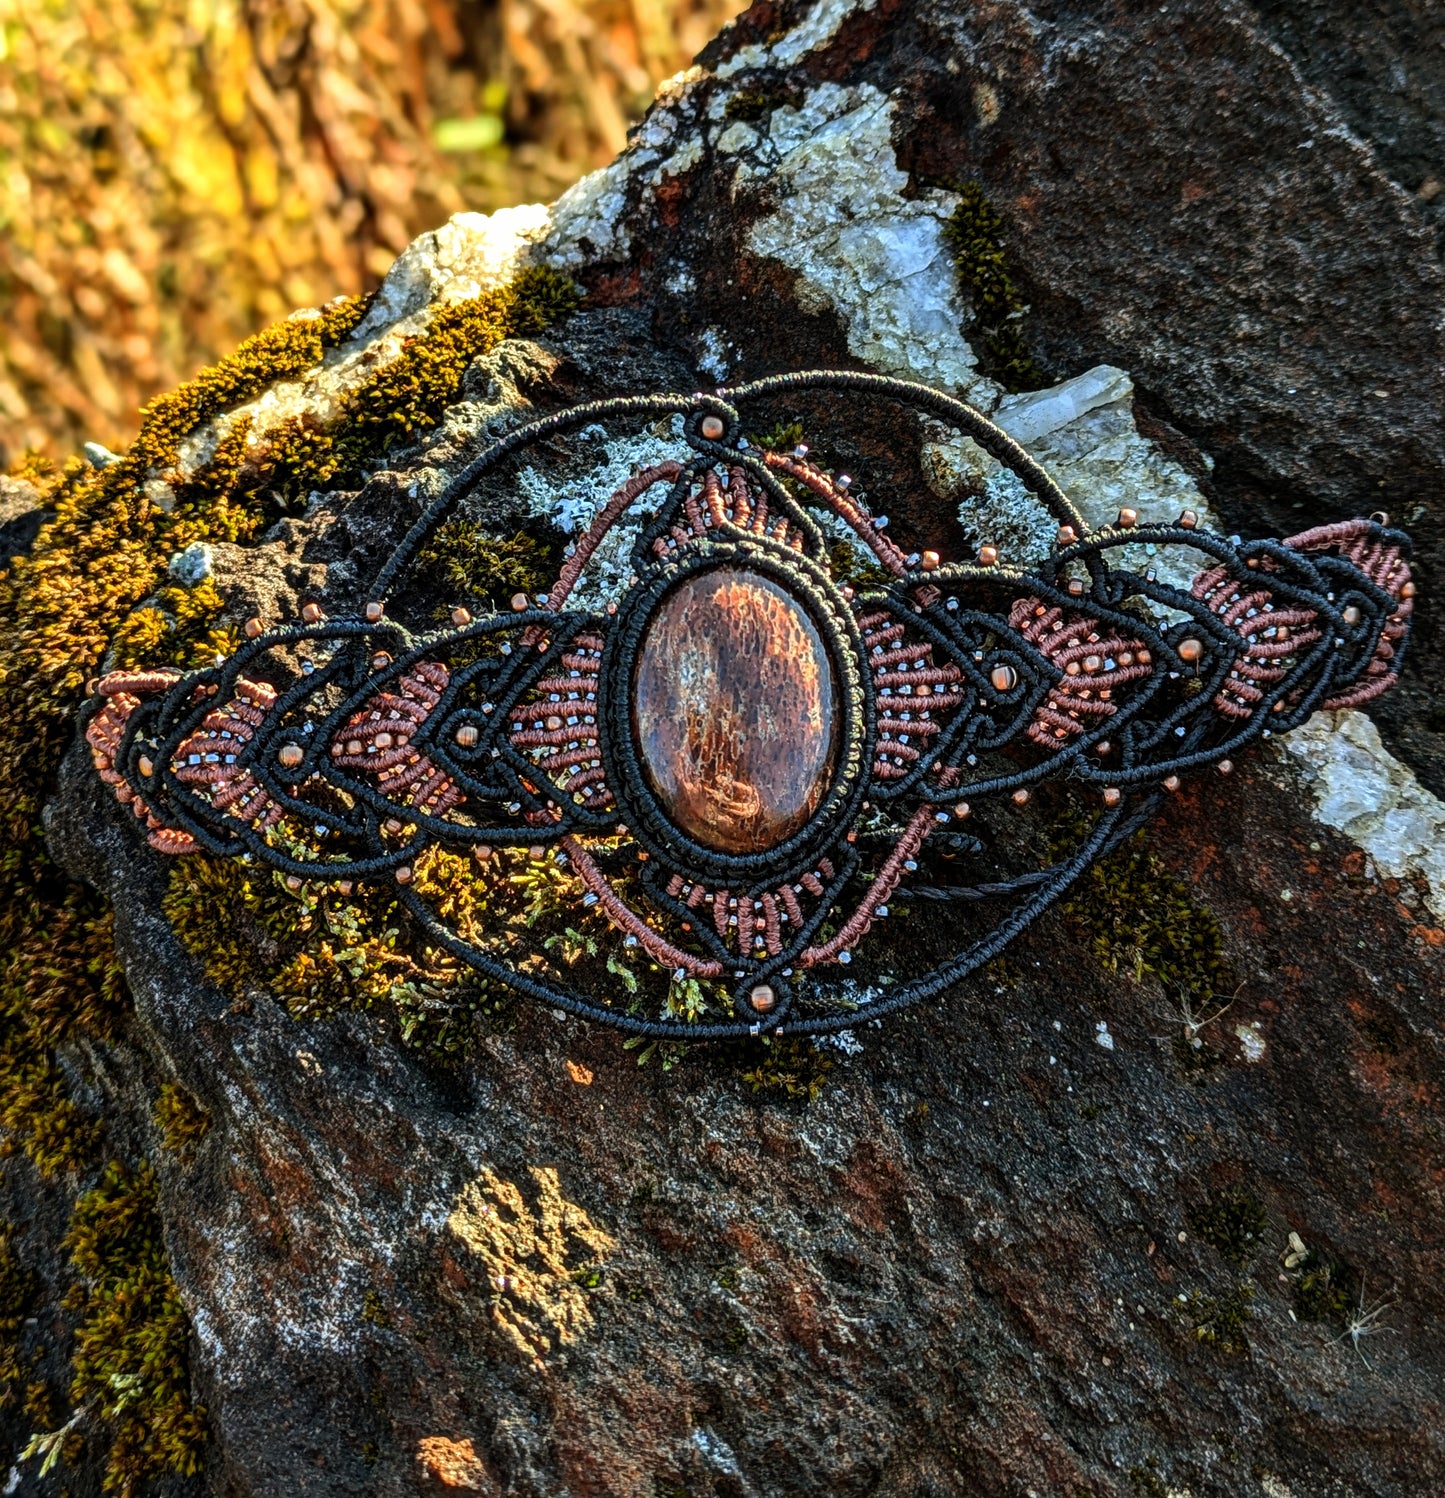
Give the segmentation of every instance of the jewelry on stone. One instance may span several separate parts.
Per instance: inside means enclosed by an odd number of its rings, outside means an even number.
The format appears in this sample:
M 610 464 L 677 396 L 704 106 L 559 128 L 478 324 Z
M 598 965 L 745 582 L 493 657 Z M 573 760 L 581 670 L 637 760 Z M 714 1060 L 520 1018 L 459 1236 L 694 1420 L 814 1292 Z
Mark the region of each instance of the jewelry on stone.
M 233 656 L 201 671 L 113 671 L 93 687 L 101 702 L 85 731 L 97 769 L 161 854 L 251 855 L 298 885 L 389 881 L 430 942 L 541 1003 L 651 1037 L 838 1032 L 934 996 L 993 958 L 1098 858 L 1142 825 L 1190 770 L 1223 771 L 1252 740 L 1298 726 L 1319 708 L 1359 707 L 1395 682 L 1411 626 L 1410 542 L 1382 516 L 1321 527 L 1282 541 L 1226 539 L 1201 530 L 1194 511 L 1161 525 L 1126 507 L 1114 525 L 1094 530 L 1036 461 L 975 409 L 926 387 L 880 376 L 837 371 L 785 375 L 714 394 L 625 397 L 559 411 L 497 439 L 449 482 L 384 564 L 364 605 L 344 616 L 308 602 L 297 625 L 249 623 Z M 1058 525 L 1048 560 L 1020 570 L 989 543 L 969 562 L 903 553 L 845 475 L 834 475 L 802 446 L 785 453 L 746 440 L 740 410 L 767 399 L 833 392 L 891 401 L 964 434 L 1015 474 Z M 518 454 L 543 450 L 674 417 L 675 451 L 621 483 L 580 535 L 546 594 L 479 617 L 457 606 L 447 629 L 411 631 L 387 604 L 407 596 L 418 555 L 463 501 Z M 513 846 L 566 861 L 606 921 L 666 971 L 724 986 L 729 1012 L 692 1022 L 576 991 L 455 930 L 415 885 L 416 861 L 431 846 L 478 855 Z M 997 907 L 1001 914 L 926 970 L 872 987 L 838 973 L 893 900 Z M 1048 867 L 940 885 L 960 857 L 995 865 L 1018 840 L 1005 827 L 1039 787 L 1056 781 L 1091 793 L 1099 812 L 1071 849 Z M 1204 558 L 1188 589 L 1125 565 L 1124 547 L 1162 559 L 1188 551 Z M 878 580 L 854 589 L 836 579 L 829 555 L 842 537 L 870 556 Z M 615 566 L 621 541 L 626 577 L 602 603 L 574 601 L 602 552 Z

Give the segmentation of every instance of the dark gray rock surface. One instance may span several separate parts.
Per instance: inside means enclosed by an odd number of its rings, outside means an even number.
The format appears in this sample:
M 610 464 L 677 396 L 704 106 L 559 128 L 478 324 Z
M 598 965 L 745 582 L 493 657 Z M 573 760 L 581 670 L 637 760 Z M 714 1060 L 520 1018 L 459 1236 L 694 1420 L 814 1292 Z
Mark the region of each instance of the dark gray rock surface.
M 600 1031 L 526 1007 L 447 1067 L 403 1049 L 380 1014 L 298 1023 L 264 993 L 237 1005 L 212 988 L 159 913 L 164 874 L 103 796 L 77 746 L 46 822 L 57 856 L 110 895 L 137 1012 L 126 1044 L 72 1057 L 126 1147 L 158 1158 L 169 1249 L 194 1329 L 198 1390 L 216 1430 L 205 1486 L 214 1493 L 805 1494 L 1421 1494 L 1444 1486 L 1440 1013 L 1445 943 L 1412 885 L 1367 878 L 1361 853 L 1311 820 L 1292 772 L 1268 752 L 1187 792 L 1149 833 L 1166 869 L 1219 924 L 1239 991 L 1194 1049 L 1157 983 L 1098 965 L 1088 906 L 1048 916 L 994 973 L 840 1051 L 815 1102 L 755 1091 L 742 1077 L 758 1058 L 696 1049 L 666 1072 Z M 1287 529 L 1384 504 L 1421 535 L 1426 588 L 1438 567 L 1441 265 L 1410 180 L 1439 141 L 1439 98 L 1423 81 L 1383 98 L 1390 53 L 1425 81 L 1432 15 L 1395 2 L 1384 25 L 1326 6 L 1321 23 L 1226 3 L 1075 5 L 886 0 L 852 7 L 801 56 L 780 62 L 801 6 L 757 5 L 704 56 L 717 69 L 744 47 L 774 45 L 773 61 L 693 83 L 674 112 L 685 130 L 747 92 L 746 111 L 809 107 L 821 88 L 874 89 L 892 101 L 892 145 L 911 194 L 975 178 L 1004 217 L 1032 350 L 1054 378 L 1110 361 L 1134 374 L 1140 429 L 1202 474 L 1216 509 L 1239 529 Z M 614 221 L 631 227 L 577 264 L 592 309 L 474 370 L 465 415 L 356 492 L 325 497 L 259 556 L 218 554 L 218 575 L 244 609 L 283 610 L 324 563 L 333 604 L 347 605 L 419 502 L 410 489 L 465 459 L 471 427 L 603 392 L 714 380 L 696 361 L 726 344 L 729 380 L 807 365 L 855 363 L 847 319 L 749 246 L 749 224 L 788 200 L 772 177 L 735 192 L 712 133 L 684 172 L 628 176 Z M 1429 785 L 1445 788 L 1429 690 L 1440 647 L 1428 599 L 1412 679 L 1389 712 L 1390 742 Z M 1360 1337 L 1296 1316 L 1300 1276 L 1281 1262 L 1292 1232 L 1339 1268 L 1371 1319 Z M 510 1288 L 486 1244 L 501 1181 L 562 1267 Z M 174 1077 L 209 1108 L 214 1125 L 188 1165 L 155 1149 L 147 1089 Z M 1232 1261 L 1196 1226 L 1235 1190 L 1258 1201 L 1263 1225 Z M 950 505 L 915 498 L 899 529 L 957 528 Z M 540 1347 L 547 1316 L 572 1320 L 573 1340 Z

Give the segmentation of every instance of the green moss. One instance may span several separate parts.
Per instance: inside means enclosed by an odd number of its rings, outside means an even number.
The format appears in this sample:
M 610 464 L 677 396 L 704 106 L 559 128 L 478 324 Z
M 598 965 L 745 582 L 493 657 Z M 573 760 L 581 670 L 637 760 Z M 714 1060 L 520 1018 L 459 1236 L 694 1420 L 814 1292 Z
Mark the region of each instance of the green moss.
M 803 422 L 799 419 L 785 422 L 780 420 L 766 433 L 750 438 L 755 445 L 771 451 L 791 451 L 803 442 L 805 430 Z
M 327 349 L 343 342 L 363 317 L 369 302 L 360 298 L 342 298 L 313 316 L 295 315 L 244 340 L 231 355 L 202 371 L 191 381 L 153 400 L 142 412 L 143 427 L 134 446 L 119 465 L 138 478 L 151 468 L 167 468 L 176 463 L 180 441 L 216 414 L 244 403 L 278 381 L 297 378 L 320 363 Z
M 32 1363 L 21 1351 L 21 1333 L 25 1319 L 31 1315 L 36 1303 L 39 1286 L 35 1274 L 20 1262 L 14 1244 L 14 1226 L 8 1222 L 0 1222 L 0 1409 L 8 1409 L 30 1397 Z
M 1222 930 L 1216 917 L 1196 902 L 1189 887 L 1166 869 L 1140 833 L 1090 868 L 1077 882 L 1063 909 L 1088 938 L 1095 956 L 1109 972 L 1127 972 L 1138 982 L 1147 977 L 1157 980 L 1169 996 L 1198 1003 L 1235 987 L 1225 956 Z M 1074 844 L 1083 828 L 1075 821 L 1062 828 L 1054 844 L 1055 857 Z
M 1129 1469 L 1127 1475 L 1134 1490 L 1144 1498 L 1168 1498 L 1169 1490 L 1150 1465 L 1137 1465 Z
M 206 1437 L 205 1412 L 191 1403 L 187 1321 L 164 1253 L 154 1172 L 145 1163 L 133 1170 L 114 1160 L 104 1168 L 99 1184 L 77 1200 L 66 1242 L 79 1281 L 68 1301 L 78 1316 L 71 1393 L 73 1404 L 93 1410 L 111 1436 L 103 1486 L 106 1491 L 130 1492 L 138 1482 L 167 1473 L 191 1476 L 199 1471 Z
M 31 464 L 26 471 L 53 512 L 27 556 L 15 559 L 0 579 L 0 842 L 0 949 L 11 953 L 49 950 L 55 927 L 88 898 L 51 866 L 39 838 L 39 809 L 68 736 L 81 685 L 100 663 L 120 619 L 121 658 L 194 664 L 230 643 L 212 624 L 224 601 L 212 585 L 192 590 L 168 588 L 130 620 L 127 613 L 155 589 L 170 555 L 196 540 L 242 538 L 257 520 L 230 492 L 242 465 L 235 432 L 207 470 L 179 488 L 170 513 L 153 503 L 145 488 L 152 475 L 171 467 L 181 438 L 199 422 L 257 393 L 274 379 L 302 373 L 355 324 L 364 307 L 356 301 L 337 304 L 309 322 L 287 322 L 256 336 L 187 386 L 151 402 L 137 443 L 122 461 L 98 471 L 77 460 L 58 468 Z M 33 1137 L 58 1133 L 50 1096 L 34 1054 L 47 1035 L 25 1042 L 14 1031 L 27 1025 L 27 1006 L 14 1000 L 18 980 L 12 963 L 0 999 L 8 1036 L 2 1043 L 24 1074 L 18 1080 L 0 1058 L 0 1103 L 8 1130 Z M 72 1011 L 81 1028 L 90 1029 L 92 987 L 75 986 L 73 1003 L 63 988 L 46 1010 L 54 1018 Z M 110 938 L 91 921 L 84 966 L 110 961 Z M 17 1090 L 53 1117 L 32 1126 L 23 1121 Z
M 1242 1282 L 1223 1297 L 1211 1297 L 1196 1291 L 1184 1298 L 1184 1308 L 1192 1323 L 1196 1339 L 1222 1352 L 1240 1355 L 1248 1350 L 1248 1324 L 1253 1315 L 1251 1307 L 1255 1289 L 1250 1282 Z
M 49 877 L 48 860 L 43 860 L 38 886 L 52 899 L 37 901 L 24 910 L 28 923 L 13 909 L 0 919 L 0 930 L 8 925 L 11 944 L 0 965 L 0 1126 L 13 1144 L 18 1144 L 45 1177 L 77 1168 L 93 1158 L 102 1128 L 71 1101 L 53 1047 L 79 1033 L 103 1039 L 114 1035 L 129 1003 L 113 945 L 111 912 L 90 890 Z
M 210 1116 L 189 1091 L 177 1083 L 166 1083 L 160 1090 L 152 1108 L 152 1115 L 165 1147 L 185 1157 L 189 1156 L 210 1128 Z
M 803 91 L 795 82 L 777 81 L 762 87 L 748 87 L 740 89 L 729 97 L 724 109 L 725 119 L 751 123 L 764 119 L 775 110 L 782 107 L 796 107 L 802 99 Z
M 980 971 L 980 979 L 989 984 L 999 993 L 1013 993 L 1020 985 L 1023 975 L 1017 961 L 1006 952 L 989 961 Z
M 231 861 L 193 857 L 176 861 L 162 906 L 177 934 L 221 989 L 237 997 L 257 988 L 274 992 L 297 1017 L 324 1016 L 343 1008 L 382 1008 L 392 1015 L 403 1043 L 443 1056 L 457 1053 L 471 1040 L 476 1022 L 510 1008 L 511 992 L 488 985 L 446 953 L 403 938 L 408 920 L 390 887 L 359 885 L 347 895 L 333 887 L 306 884 L 292 891 L 281 876 Z M 524 849 L 494 853 L 491 879 L 479 879 L 470 860 L 433 848 L 416 862 L 414 886 L 462 932 L 485 945 L 523 951 L 522 967 L 556 973 L 557 966 L 603 967 L 599 942 L 568 927 L 567 921 L 600 922 L 600 916 L 577 917 L 581 886 L 552 859 L 532 860 Z
M 945 236 L 953 255 L 961 287 L 972 304 L 977 324 L 968 330 L 969 341 L 981 356 L 982 369 L 1011 392 L 1038 389 L 1050 383 L 1029 354 L 1021 332 L 1027 308 L 1012 278 L 1003 239 L 1004 222 L 976 181 L 957 189 L 960 200 L 945 228 Z
M 1292 1307 L 1299 1320 L 1326 1323 L 1343 1330 L 1356 1306 L 1360 1288 L 1360 1274 L 1352 1267 L 1311 1250 L 1299 1266 L 1292 1290 Z
M 496 535 L 477 522 L 460 515 L 447 522 L 418 557 L 417 571 L 431 579 L 439 595 L 438 610 L 443 612 L 456 603 L 464 603 L 476 613 L 504 608 L 512 595 L 518 592 L 534 595 L 544 590 L 556 571 L 557 557 L 555 549 L 519 531 L 508 538 Z
M 766 116 L 774 106 L 766 93 L 755 89 L 743 89 L 733 94 L 728 100 L 724 110 L 725 118 L 731 121 L 753 122 Z
M 844 540 L 835 544 L 829 551 L 829 570 L 833 580 L 839 587 L 850 586 L 860 591 L 885 587 L 894 579 L 877 561 L 876 556 L 850 541 Z
M 218 627 L 215 621 L 225 607 L 225 599 L 209 578 L 194 587 L 166 586 L 144 607 L 131 613 L 122 623 L 112 641 L 117 667 L 173 665 L 188 669 L 208 665 L 237 648 L 239 636 L 234 627 Z
M 391 1317 L 387 1312 L 381 1297 L 377 1291 L 371 1289 L 366 1291 L 363 1300 L 362 1319 L 380 1328 L 388 1328 L 391 1323 Z
M 297 499 L 343 475 L 353 475 L 399 442 L 411 440 L 440 421 L 443 411 L 457 399 L 465 373 L 474 359 L 491 351 L 506 338 L 540 332 L 578 307 L 582 294 L 569 278 L 544 265 L 526 268 L 509 284 L 435 310 L 424 332 L 407 341 L 401 352 L 340 402 L 340 409 L 330 428 L 323 428 L 313 420 L 293 422 L 272 440 L 267 473 L 268 485 L 282 501 Z
M 149 404 L 138 440 L 121 461 L 99 471 L 77 459 L 59 467 L 28 457 L 21 470 L 51 514 L 28 554 L 0 571 L 0 960 L 0 1126 L 45 1175 L 78 1168 L 96 1157 L 105 1131 L 71 1099 L 53 1047 L 71 1035 L 113 1035 L 128 1006 L 104 905 L 53 867 L 40 838 L 40 809 L 69 736 L 81 688 L 112 646 L 118 663 L 198 665 L 234 647 L 234 634 L 216 626 L 225 601 L 212 583 L 185 590 L 164 582 L 167 559 L 194 541 L 249 541 L 287 500 L 347 465 L 361 466 L 399 439 L 435 422 L 456 393 L 469 360 L 511 334 L 538 331 L 577 303 L 578 292 L 565 277 L 537 268 L 502 290 L 438 312 L 431 328 L 344 404 L 331 428 L 298 424 L 281 431 L 269 456 L 251 451 L 251 423 L 235 421 L 207 465 L 184 479 L 175 469 L 181 443 L 196 427 L 281 380 L 303 376 L 356 327 L 366 303 L 348 300 L 267 329 L 188 383 Z M 194 1470 L 201 1428 L 185 1397 L 184 1364 L 166 1351 L 184 1347 L 185 1323 L 164 1268 L 149 1176 L 111 1173 L 77 1210 L 76 1264 L 93 1282 L 80 1301 L 86 1318 L 77 1352 L 76 1397 L 96 1400 L 115 1429 L 110 1486 L 128 1486 L 139 1472 Z M 167 904 L 220 978 L 239 987 L 259 967 L 299 961 L 301 943 L 322 924 L 305 901 L 282 902 L 273 889 L 253 890 L 242 931 L 234 930 L 235 865 L 224 874 L 203 865 Z M 147 1223 L 146 1254 L 131 1279 L 97 1269 L 92 1250 L 103 1238 L 96 1215 L 118 1210 L 127 1200 Z M 334 940 L 311 956 L 315 964 L 353 980 L 354 954 Z M 158 1105 L 162 1130 L 194 1130 L 173 1100 Z M 383 927 L 371 935 L 380 972 L 396 933 Z M 297 970 L 288 997 L 312 1003 L 313 978 Z M 61 1431 L 47 1449 L 59 1452 L 73 1438 Z
M 269 961 L 274 963 L 283 943 L 294 934 L 304 914 L 301 903 L 287 896 L 282 886 L 269 871 L 258 872 L 236 860 L 193 856 L 174 861 L 161 907 L 181 943 L 197 958 L 212 981 L 232 996 L 241 996 Z
M 1192 1230 L 1234 1266 L 1243 1267 L 1255 1257 L 1267 1231 L 1268 1219 L 1261 1202 L 1241 1186 L 1232 1186 L 1212 1193 L 1205 1204 L 1189 1211 L 1188 1220 Z
M 753 1066 L 742 1072 L 742 1079 L 755 1092 L 779 1094 L 790 1099 L 812 1102 L 819 1096 L 826 1084 L 833 1065 L 833 1054 L 804 1038 L 762 1038 L 763 1055 Z

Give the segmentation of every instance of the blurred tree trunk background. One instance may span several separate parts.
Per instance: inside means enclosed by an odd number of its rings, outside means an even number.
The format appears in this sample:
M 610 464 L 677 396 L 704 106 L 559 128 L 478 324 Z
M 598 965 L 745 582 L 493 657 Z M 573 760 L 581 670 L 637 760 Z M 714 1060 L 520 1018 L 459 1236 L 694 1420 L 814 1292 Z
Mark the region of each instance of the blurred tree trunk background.
M 743 0 L 0 0 L 0 470 L 31 448 L 59 457 L 89 439 L 120 447 L 135 433 L 138 406 L 290 309 L 373 287 L 410 238 L 456 212 L 547 198 L 614 156 L 660 80 L 686 65 Z

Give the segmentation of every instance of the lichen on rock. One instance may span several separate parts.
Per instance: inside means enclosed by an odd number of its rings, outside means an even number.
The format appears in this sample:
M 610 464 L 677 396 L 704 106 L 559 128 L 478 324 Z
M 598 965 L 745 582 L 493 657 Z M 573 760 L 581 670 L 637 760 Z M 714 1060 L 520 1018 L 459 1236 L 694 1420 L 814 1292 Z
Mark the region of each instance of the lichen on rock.
M 535 1206 L 519 1186 L 486 1168 L 463 1188 L 447 1220 L 447 1230 L 474 1255 L 483 1276 L 480 1286 L 491 1301 L 494 1322 L 506 1341 L 527 1360 L 542 1365 L 548 1354 L 575 1341 L 594 1324 L 587 1299 L 616 1240 L 594 1224 L 586 1212 L 563 1196 L 556 1168 L 530 1167 Z
M 1313 794 L 1316 815 L 1323 824 L 1341 832 L 1367 853 L 1381 874 L 1398 879 L 1420 878 L 1426 886 L 1426 903 L 1438 921 L 1445 922 L 1445 804 L 1421 784 L 1415 774 L 1385 751 L 1377 726 L 1362 712 L 1347 710 L 1319 714 L 1281 741 Z

